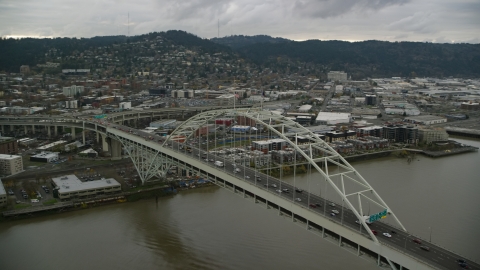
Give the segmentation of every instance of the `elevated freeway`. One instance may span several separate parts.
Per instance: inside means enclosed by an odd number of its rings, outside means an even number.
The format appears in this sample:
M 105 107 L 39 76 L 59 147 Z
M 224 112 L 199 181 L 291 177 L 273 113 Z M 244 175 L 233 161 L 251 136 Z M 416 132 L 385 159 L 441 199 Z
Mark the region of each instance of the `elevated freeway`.
M 111 122 L 82 119 L 41 118 L 21 119 L 0 119 L 0 125 L 43 123 L 48 120 L 49 125 L 63 125 L 93 130 L 105 136 L 117 155 L 123 149 L 131 158 L 142 180 L 147 181 L 152 178 L 165 176 L 174 166 L 191 175 L 206 177 L 219 186 L 226 188 L 268 208 L 278 209 L 279 213 L 290 216 L 292 221 L 305 224 L 305 228 L 315 232 L 319 235 L 337 241 L 338 245 L 354 249 L 359 256 L 374 256 L 377 264 L 386 263 L 393 269 L 462 269 L 457 260 L 460 256 L 420 238 L 421 244 L 414 242 L 415 238 L 403 226 L 388 206 L 365 180 L 337 153 L 314 134 L 288 119 L 265 111 L 249 109 L 204 111 L 181 124 L 167 139 Z M 282 180 L 282 172 L 285 173 L 287 167 L 291 167 L 294 173 L 302 167 L 307 164 L 307 173 L 313 171 L 320 174 L 320 180 L 331 188 L 331 192 L 337 194 L 337 199 L 328 199 L 312 192 L 302 191 L 294 184 Z M 261 164 L 261 154 L 246 156 L 246 138 L 250 137 L 284 141 L 286 145 L 278 146 L 278 151 L 284 151 L 285 166 Z M 217 119 L 232 118 L 256 127 L 255 133 L 237 135 L 225 131 L 225 127 L 217 126 Z M 392 222 L 377 221 L 367 225 L 364 218 L 367 202 L 373 213 L 386 211 L 385 218 Z M 201 127 L 214 125 L 214 132 L 200 133 Z M 467 262 L 470 269 L 480 269 L 478 265 L 472 262 Z M 274 164 L 273 158 L 266 164 Z

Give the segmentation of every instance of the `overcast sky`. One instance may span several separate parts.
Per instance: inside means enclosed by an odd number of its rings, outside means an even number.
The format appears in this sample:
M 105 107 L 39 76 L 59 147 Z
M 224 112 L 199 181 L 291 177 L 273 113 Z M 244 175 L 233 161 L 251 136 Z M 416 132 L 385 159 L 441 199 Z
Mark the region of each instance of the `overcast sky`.
M 183 30 L 204 38 L 212 38 L 218 35 L 217 21 L 219 22 L 220 36 L 239 35 L 256 35 L 263 34 L 297 40 L 305 40 L 309 39 L 357 41 L 368 40 L 450 42 L 480 43 L 480 0 L 134 0 L 0 0 L 0 36 L 30 37 L 87 37 L 111 35 L 128 35 L 134 35 L 171 30 Z

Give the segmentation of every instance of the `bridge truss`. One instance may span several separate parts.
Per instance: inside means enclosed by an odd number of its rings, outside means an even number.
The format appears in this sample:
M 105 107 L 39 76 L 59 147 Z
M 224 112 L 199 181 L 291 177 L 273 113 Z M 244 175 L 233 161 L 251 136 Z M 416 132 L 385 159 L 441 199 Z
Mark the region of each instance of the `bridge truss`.
M 318 181 L 325 184 L 325 191 L 329 186 L 334 192 L 325 192 L 325 196 L 336 197 L 337 201 L 341 201 L 342 206 L 348 207 L 356 216 L 361 225 L 377 244 L 378 240 L 367 225 L 364 215 L 370 216 L 370 211 L 387 213 L 383 218 L 392 217 L 399 227 L 406 231 L 404 227 L 393 212 L 367 181 L 337 152 L 316 134 L 290 119 L 272 112 L 259 109 L 229 109 L 225 110 L 208 111 L 198 114 L 184 122 L 174 130 L 168 140 L 163 143 L 164 147 L 170 143 L 178 142 L 180 137 L 185 146 L 197 143 L 199 147 L 224 155 L 230 161 L 236 162 L 235 157 L 227 157 L 229 149 L 250 149 L 249 143 L 256 141 L 265 142 L 270 139 L 276 142 L 284 141 L 285 145 L 281 149 L 283 154 L 287 153 L 294 157 L 280 162 L 272 159 L 267 166 L 257 164 L 256 158 L 250 158 L 250 162 L 243 162 L 245 166 L 253 167 L 257 170 L 272 175 L 280 175 L 280 180 L 285 171 L 291 171 L 293 167 L 293 175 L 304 173 L 315 174 L 314 178 L 319 177 Z M 232 121 L 232 125 L 241 123 L 254 129 L 241 134 L 236 134 L 232 128 L 229 132 L 225 121 Z M 211 145 L 204 146 L 200 144 L 202 136 Z M 226 136 L 230 136 L 228 142 L 225 141 Z

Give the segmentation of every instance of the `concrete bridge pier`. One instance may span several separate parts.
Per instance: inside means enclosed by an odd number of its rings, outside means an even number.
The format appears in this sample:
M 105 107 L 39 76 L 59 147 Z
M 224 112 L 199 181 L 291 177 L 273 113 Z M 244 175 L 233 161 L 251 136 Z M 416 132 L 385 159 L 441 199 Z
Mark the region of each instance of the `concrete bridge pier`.
M 71 133 L 72 139 L 75 139 L 76 135 L 75 127 L 72 127 L 71 129 Z
M 86 139 L 85 141 L 85 134 L 86 130 L 84 129 L 82 132 L 82 140 L 84 141 L 82 141 L 85 146 Z
M 2 134 L 6 132 L 5 131 L 4 125 L 1 125 L 1 130 Z
M 51 131 L 50 126 L 46 126 L 47 132 L 49 139 L 51 136 Z
M 24 133 L 27 134 L 28 133 L 27 126 L 24 126 Z
M 121 159 L 121 153 L 122 149 L 121 146 L 122 146 L 120 142 L 116 140 L 110 139 L 109 138 L 109 143 L 108 145 L 110 154 L 111 154 L 112 159 L 117 159 L 115 160 Z
M 107 143 L 106 138 L 107 140 L 106 135 L 101 134 L 103 135 L 101 135 L 102 139 L 102 149 L 104 152 L 108 152 L 109 148 L 108 141 Z
M 35 134 L 35 125 L 32 125 L 32 134 Z
M 54 128 L 54 135 L 57 136 L 58 136 L 58 127 L 56 126 L 52 127 Z
M 98 144 L 100 140 L 99 137 L 99 132 L 96 132 L 96 141 Z

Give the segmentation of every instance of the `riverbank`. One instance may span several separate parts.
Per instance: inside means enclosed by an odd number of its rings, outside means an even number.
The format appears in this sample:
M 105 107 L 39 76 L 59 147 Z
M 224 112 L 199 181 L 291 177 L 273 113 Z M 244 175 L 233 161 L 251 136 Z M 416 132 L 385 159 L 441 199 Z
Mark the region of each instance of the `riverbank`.
M 201 179 L 201 181 L 195 180 L 179 180 L 177 184 L 175 184 L 176 188 L 166 185 L 147 187 L 140 188 L 136 190 L 114 194 L 107 196 L 103 196 L 92 198 L 63 202 L 58 202 L 47 206 L 41 205 L 18 209 L 7 210 L 3 211 L 0 217 L 0 221 L 6 221 L 31 218 L 68 212 L 93 208 L 95 207 L 117 203 L 134 202 L 145 199 L 156 198 L 169 196 L 174 195 L 181 191 L 205 187 L 213 186 L 212 182 Z

